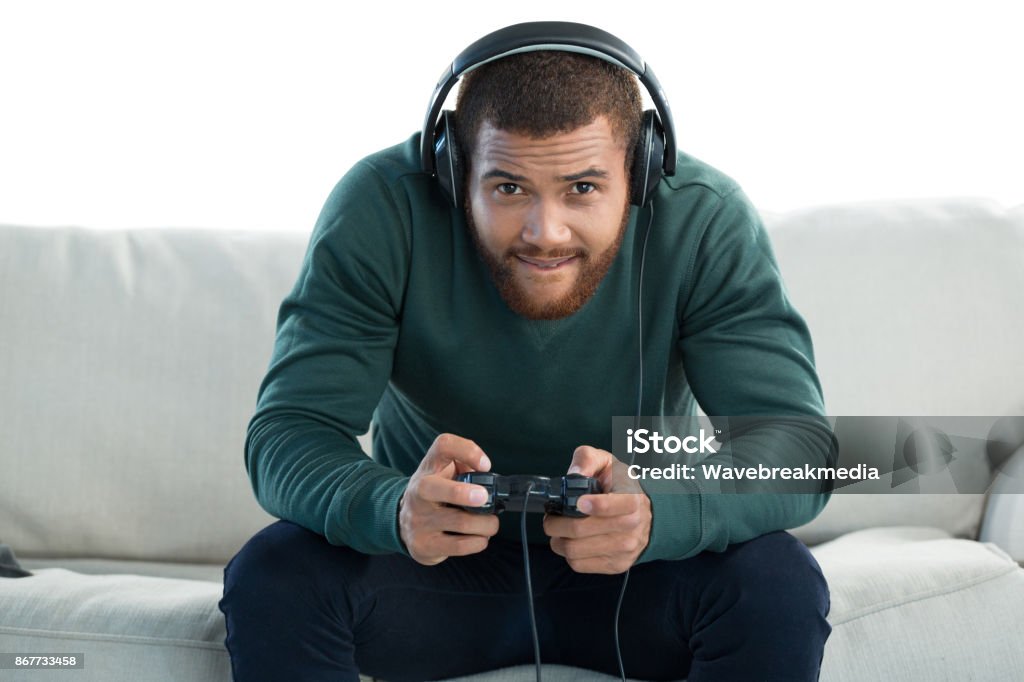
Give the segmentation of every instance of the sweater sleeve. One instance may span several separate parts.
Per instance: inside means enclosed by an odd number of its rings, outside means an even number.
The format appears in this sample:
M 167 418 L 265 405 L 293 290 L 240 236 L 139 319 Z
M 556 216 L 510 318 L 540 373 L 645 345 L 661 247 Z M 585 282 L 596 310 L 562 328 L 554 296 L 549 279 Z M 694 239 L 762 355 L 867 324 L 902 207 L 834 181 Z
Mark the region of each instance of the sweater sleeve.
M 356 439 L 365 432 L 390 376 L 409 262 L 410 242 L 408 219 L 401 214 L 388 188 L 366 160 L 353 168 L 337 185 L 324 206 L 311 237 L 295 286 L 280 305 L 275 343 L 268 371 L 260 387 L 255 414 L 249 422 L 245 450 L 245 463 L 257 501 L 269 513 L 322 534 L 331 544 L 346 545 L 365 553 L 406 552 L 397 531 L 397 504 L 409 480 L 401 472 L 377 463 L 363 453 Z
M 823 397 L 814 366 L 811 338 L 804 320 L 790 303 L 765 229 L 755 209 L 738 189 L 724 196 L 699 238 L 694 263 L 684 283 L 678 315 L 680 348 L 685 375 L 697 401 L 716 427 L 729 434 L 729 416 L 771 416 L 759 426 L 757 420 L 744 420 L 748 426 L 729 440 L 730 466 L 815 467 L 835 464 L 835 442 L 824 413 Z M 689 481 L 649 482 L 643 485 L 652 502 L 653 519 L 650 543 L 639 561 L 688 558 L 702 551 L 724 551 L 728 545 L 808 522 L 820 513 L 830 496 L 832 487 L 814 482 L 800 488 L 803 492 L 771 492 L 765 487 L 756 492 L 710 492 L 698 478 Z

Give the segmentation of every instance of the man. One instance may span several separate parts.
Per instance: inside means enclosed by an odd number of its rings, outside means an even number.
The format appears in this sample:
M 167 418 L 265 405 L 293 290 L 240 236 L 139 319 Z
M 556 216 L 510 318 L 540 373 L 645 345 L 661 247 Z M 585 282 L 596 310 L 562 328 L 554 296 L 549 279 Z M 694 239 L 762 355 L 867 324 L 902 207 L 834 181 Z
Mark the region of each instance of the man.
M 636 414 L 638 289 L 644 264 L 642 414 L 692 415 L 697 399 L 708 415 L 823 414 L 807 328 L 786 297 L 766 235 L 755 211 L 730 179 L 685 154 L 678 154 L 676 173 L 660 181 L 650 202 L 630 208 L 630 179 L 642 114 L 639 87 L 629 71 L 592 56 L 543 49 L 492 60 L 463 77 L 456 112 L 457 138 L 466 172 L 461 205 L 455 207 L 419 164 L 419 135 L 359 162 L 334 189 L 314 230 L 298 281 L 281 308 L 274 354 L 247 437 L 246 463 L 259 503 L 282 520 L 259 532 L 226 567 L 223 609 L 236 679 L 356 679 L 359 671 L 388 681 L 441 679 L 534 661 L 517 517 L 469 513 L 487 499 L 482 487 L 453 480 L 462 471 L 488 471 L 558 476 L 568 471 L 598 478 L 602 492 L 579 499 L 586 517 L 532 516 L 530 562 L 539 643 L 543 660 L 619 674 L 613 622 L 624 571 L 633 568 L 621 610 L 618 642 L 627 676 L 643 679 L 816 679 L 827 635 L 828 588 L 808 549 L 782 530 L 807 522 L 820 511 L 828 495 L 664 494 L 622 474 L 626 465 L 611 453 L 611 416 Z M 763 454 L 777 463 L 824 463 L 829 443 L 813 434 Z M 373 418 L 374 460 L 362 455 L 356 440 Z

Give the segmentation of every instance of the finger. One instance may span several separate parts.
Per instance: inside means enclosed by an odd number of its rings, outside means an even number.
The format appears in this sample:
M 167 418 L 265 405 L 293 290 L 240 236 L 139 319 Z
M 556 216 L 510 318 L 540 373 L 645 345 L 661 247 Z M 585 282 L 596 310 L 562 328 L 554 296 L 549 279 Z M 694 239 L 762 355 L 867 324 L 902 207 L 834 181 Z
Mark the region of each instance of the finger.
M 637 512 L 642 506 L 644 493 L 607 493 L 605 494 L 591 494 L 581 496 L 577 501 L 577 509 L 591 517 L 609 517 L 627 515 Z
M 575 572 L 583 574 L 596 574 L 615 575 L 622 574 L 632 566 L 635 561 L 624 555 L 618 556 L 604 556 L 596 557 L 580 560 L 567 560 L 570 566 Z
M 446 532 L 467 535 L 478 535 L 488 537 L 494 536 L 499 528 L 498 517 L 490 514 L 475 514 L 455 508 L 443 508 L 433 514 L 430 523 L 431 529 Z
M 477 535 L 458 535 L 438 534 L 433 543 L 434 551 L 446 557 L 457 556 L 465 556 L 483 551 L 488 545 L 489 537 Z
M 617 530 L 610 527 L 606 519 L 599 520 L 596 524 L 591 518 L 576 518 L 553 515 L 546 515 L 542 523 L 545 534 L 552 538 L 578 538 L 604 534 Z
M 418 485 L 418 494 L 421 499 L 434 503 L 476 507 L 485 504 L 488 498 L 488 493 L 487 489 L 479 485 L 456 481 L 439 475 L 427 475 L 420 479 Z
M 591 446 L 584 445 L 576 448 L 573 454 L 572 460 L 567 473 L 575 473 L 597 478 L 605 470 L 611 468 L 615 460 L 611 453 Z
M 545 516 L 543 523 L 544 532 L 550 537 L 573 538 L 584 538 L 615 533 L 629 532 L 642 525 L 642 516 L 638 514 L 627 514 L 614 516 L 577 518 L 552 515 Z
M 453 463 L 458 471 L 489 471 L 491 466 L 490 460 L 480 447 L 474 441 L 449 433 L 443 433 L 438 436 L 428 450 L 420 465 L 420 469 L 430 473 L 438 472 Z
M 636 534 L 622 533 L 578 539 L 553 538 L 551 542 L 552 551 L 566 558 L 575 569 L 577 564 L 594 559 L 610 558 L 615 559 L 624 557 L 631 563 L 640 552 L 645 545 L 641 537 Z

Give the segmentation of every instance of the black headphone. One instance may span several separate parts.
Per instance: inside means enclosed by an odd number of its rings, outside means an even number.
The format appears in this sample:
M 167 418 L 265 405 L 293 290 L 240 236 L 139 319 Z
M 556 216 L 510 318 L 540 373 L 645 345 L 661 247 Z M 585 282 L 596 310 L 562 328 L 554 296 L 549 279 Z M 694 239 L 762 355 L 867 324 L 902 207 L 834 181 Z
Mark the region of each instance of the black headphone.
M 675 173 L 676 151 L 674 128 L 668 103 L 660 84 L 651 69 L 633 49 L 613 35 L 595 27 L 572 22 L 528 22 L 514 25 L 495 31 L 478 40 L 461 52 L 444 72 L 433 92 L 421 135 L 421 167 L 425 173 L 435 176 L 455 207 L 462 208 L 463 162 L 455 134 L 454 111 L 441 110 L 448 94 L 462 75 L 488 62 L 521 52 L 548 50 L 583 53 L 625 68 L 636 75 L 651 97 L 657 110 L 644 110 L 639 139 L 634 153 L 631 176 L 630 200 L 633 205 L 644 206 L 650 199 L 654 189 L 663 175 L 671 176 Z

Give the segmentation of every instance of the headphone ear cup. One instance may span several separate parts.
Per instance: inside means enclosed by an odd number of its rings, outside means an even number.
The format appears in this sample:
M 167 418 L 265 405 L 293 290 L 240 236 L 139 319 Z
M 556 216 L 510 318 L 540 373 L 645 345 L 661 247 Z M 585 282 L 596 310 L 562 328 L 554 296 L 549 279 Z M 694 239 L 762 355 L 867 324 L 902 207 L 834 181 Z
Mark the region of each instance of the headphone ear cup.
M 643 114 L 639 138 L 634 153 L 631 172 L 630 201 L 637 206 L 644 206 L 650 199 L 663 173 L 665 141 L 663 128 L 655 110 L 648 109 Z
M 459 150 L 455 130 L 454 111 L 444 109 L 435 129 L 434 142 L 435 166 L 437 179 L 446 195 L 456 208 L 461 208 L 463 199 L 463 172 L 462 157 Z

